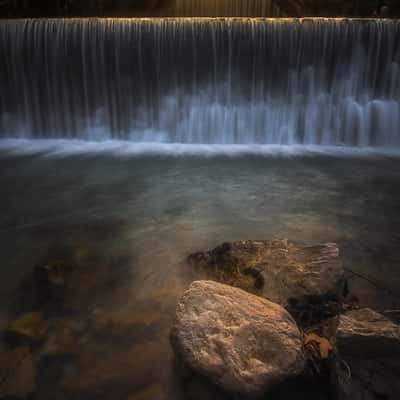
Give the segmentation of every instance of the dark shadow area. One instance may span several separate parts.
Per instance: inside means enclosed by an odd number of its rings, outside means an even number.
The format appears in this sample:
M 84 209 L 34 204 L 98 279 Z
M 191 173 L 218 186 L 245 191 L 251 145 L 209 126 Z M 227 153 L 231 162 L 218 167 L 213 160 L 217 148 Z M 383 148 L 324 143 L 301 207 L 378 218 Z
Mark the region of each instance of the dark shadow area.
M 82 2 L 78 0 L 59 0 L 55 1 L 45 0 L 36 1 L 30 0 L 0 0 L 0 18 L 45 17 L 87 17 L 91 16 L 102 17 L 133 17 L 180 16 L 236 16 L 259 17 L 283 17 L 287 16 L 294 17 L 315 16 L 336 17 L 340 16 L 353 17 L 388 17 L 392 18 L 400 16 L 400 3 L 396 0 L 261 0 L 204 0 L 200 1 L 190 0 L 91 0 Z

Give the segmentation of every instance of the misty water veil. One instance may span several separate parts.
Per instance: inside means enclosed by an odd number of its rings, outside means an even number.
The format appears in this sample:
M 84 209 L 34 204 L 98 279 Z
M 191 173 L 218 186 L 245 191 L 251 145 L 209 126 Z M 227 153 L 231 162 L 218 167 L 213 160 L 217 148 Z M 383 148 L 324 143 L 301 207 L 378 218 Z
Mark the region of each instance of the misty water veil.
M 197 144 L 297 144 L 363 146 L 400 146 L 400 25 L 394 21 L 291 20 L 247 19 L 172 18 L 168 19 L 42 20 L 8 20 L 0 22 L 0 130 L 2 138 L 77 138 L 87 140 L 115 139 L 142 142 Z

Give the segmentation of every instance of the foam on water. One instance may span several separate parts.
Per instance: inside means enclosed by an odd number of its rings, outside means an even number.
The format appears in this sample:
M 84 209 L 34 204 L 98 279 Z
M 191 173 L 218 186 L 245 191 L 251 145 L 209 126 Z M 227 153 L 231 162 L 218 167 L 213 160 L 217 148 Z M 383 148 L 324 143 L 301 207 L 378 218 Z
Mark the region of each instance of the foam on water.
M 379 157 L 383 156 L 400 157 L 400 149 L 385 147 L 362 147 L 303 145 L 217 145 L 170 143 L 157 143 L 151 142 L 133 143 L 129 141 L 109 140 L 96 142 L 92 141 L 55 139 L 1 139 L 0 144 L 0 153 L 5 154 L 23 155 L 34 154 L 40 154 L 47 157 L 65 157 L 74 155 L 89 156 L 104 154 L 119 157 L 132 157 L 144 155 L 167 156 L 189 156 L 210 157 L 227 156 L 231 157 L 251 155 L 271 157 L 321 156 L 348 157 Z

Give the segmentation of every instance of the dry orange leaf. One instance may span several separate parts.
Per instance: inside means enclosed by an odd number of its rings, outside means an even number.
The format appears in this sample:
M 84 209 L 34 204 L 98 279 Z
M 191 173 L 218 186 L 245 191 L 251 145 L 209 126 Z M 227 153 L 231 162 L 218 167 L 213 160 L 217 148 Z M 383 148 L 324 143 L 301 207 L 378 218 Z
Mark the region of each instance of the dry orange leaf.
M 322 359 L 327 359 L 329 356 L 329 352 L 333 350 L 333 347 L 329 340 L 314 333 L 310 333 L 305 335 L 304 344 L 306 345 L 310 343 L 310 342 L 314 342 L 318 344 L 319 345 L 319 349 L 320 355 Z

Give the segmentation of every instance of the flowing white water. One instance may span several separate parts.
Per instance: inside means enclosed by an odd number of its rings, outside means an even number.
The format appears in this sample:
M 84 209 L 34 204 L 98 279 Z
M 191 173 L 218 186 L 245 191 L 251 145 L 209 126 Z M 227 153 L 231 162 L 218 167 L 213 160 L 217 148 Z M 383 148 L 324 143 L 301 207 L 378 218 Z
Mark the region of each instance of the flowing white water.
M 1 139 L 0 144 L 0 156 L 25 155 L 41 155 L 46 158 L 61 158 L 76 155 L 80 155 L 89 157 L 103 155 L 119 158 L 134 158 L 138 156 L 162 156 L 181 157 L 192 156 L 202 158 L 236 157 L 240 158 L 247 155 L 269 158 L 306 158 L 318 156 L 341 158 L 373 159 L 380 158 L 389 158 L 398 159 L 400 155 L 400 147 L 367 147 L 304 145 L 255 145 L 233 144 L 223 145 L 203 144 L 165 143 L 146 142 L 138 143 L 130 141 L 113 140 L 93 141 L 74 139 Z
M 0 136 L 4 138 L 77 138 L 87 140 L 128 140 L 134 142 L 201 144 L 242 144 L 382 146 L 400 147 L 400 23 L 396 21 L 286 20 L 246 19 L 200 19 L 17 20 L 0 22 Z

